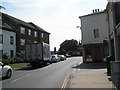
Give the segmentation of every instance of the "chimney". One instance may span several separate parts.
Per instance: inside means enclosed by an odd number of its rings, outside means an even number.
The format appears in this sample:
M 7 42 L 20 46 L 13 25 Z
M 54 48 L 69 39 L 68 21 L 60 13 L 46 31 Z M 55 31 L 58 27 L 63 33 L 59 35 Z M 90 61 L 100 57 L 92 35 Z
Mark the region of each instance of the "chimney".
M 99 12 L 100 12 L 99 8 L 98 11 Z
M 95 13 L 97 13 L 97 9 L 95 9 Z

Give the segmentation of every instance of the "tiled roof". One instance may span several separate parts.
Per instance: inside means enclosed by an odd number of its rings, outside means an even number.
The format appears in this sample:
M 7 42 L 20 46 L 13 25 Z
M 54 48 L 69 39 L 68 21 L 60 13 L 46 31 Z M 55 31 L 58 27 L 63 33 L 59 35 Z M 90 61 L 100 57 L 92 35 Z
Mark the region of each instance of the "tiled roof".
M 28 27 L 36 30 L 41 30 L 39 31 L 44 32 L 50 34 L 50 33 L 41 28 L 33 23 L 32 22 L 28 23 L 26 22 L 11 16 L 4 13 L 1 14 L 15 22 Z
M 40 27 L 31 22 L 29 23 L 27 23 L 33 26 L 39 30 L 46 33 L 51 34 Z
M 14 31 L 13 30 L 8 24 L 4 22 L 0 19 L 0 28 L 10 30 Z
M 18 23 L 25 26 L 29 27 L 33 29 L 37 29 L 36 28 L 26 22 L 16 18 L 11 16 L 4 13 L 1 14 L 4 15 L 4 16 L 9 18 L 17 23 Z

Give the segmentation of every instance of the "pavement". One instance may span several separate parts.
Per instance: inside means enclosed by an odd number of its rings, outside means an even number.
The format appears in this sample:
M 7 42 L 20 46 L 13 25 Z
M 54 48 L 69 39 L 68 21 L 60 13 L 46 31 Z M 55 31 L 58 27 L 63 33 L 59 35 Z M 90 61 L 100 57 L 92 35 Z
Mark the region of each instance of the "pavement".
M 79 88 L 86 89 L 91 89 L 89 88 L 94 89 L 102 89 L 113 90 L 113 86 L 112 84 L 111 77 L 109 76 L 107 76 L 107 72 L 106 65 L 105 63 L 89 63 L 83 64 L 85 63 L 80 63 L 78 66 L 78 64 L 73 67 L 74 69 L 73 73 L 68 76 L 70 77 L 67 77 L 67 81 L 66 88 L 77 88 L 81 89 Z

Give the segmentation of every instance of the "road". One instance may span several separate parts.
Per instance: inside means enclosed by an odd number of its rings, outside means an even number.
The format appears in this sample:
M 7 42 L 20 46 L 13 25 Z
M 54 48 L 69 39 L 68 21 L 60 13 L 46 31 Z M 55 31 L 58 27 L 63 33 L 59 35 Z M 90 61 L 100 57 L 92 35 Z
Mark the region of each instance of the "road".
M 67 58 L 67 60 L 56 63 L 51 64 L 45 67 L 36 69 L 25 69 L 21 70 L 13 71 L 13 75 L 10 79 L 6 79 L 2 81 L 2 84 L 3 88 L 61 88 L 65 78 L 68 74 L 72 73 L 74 69 L 73 66 L 80 62 L 82 62 L 82 57 L 70 57 L 72 58 Z

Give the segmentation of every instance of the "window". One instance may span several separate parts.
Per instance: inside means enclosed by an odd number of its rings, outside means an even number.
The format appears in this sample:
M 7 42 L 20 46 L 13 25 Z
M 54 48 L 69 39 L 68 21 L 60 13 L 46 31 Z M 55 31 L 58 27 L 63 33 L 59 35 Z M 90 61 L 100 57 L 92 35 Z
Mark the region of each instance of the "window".
M 37 43 L 37 41 L 34 41 L 34 43 Z
M 20 27 L 20 32 L 23 34 L 25 34 L 25 28 L 24 27 Z
M 3 35 L 0 35 L 0 43 L 3 43 Z
M 31 29 L 28 30 L 28 35 L 31 35 Z
M 99 38 L 99 29 L 94 29 L 94 38 Z
M 34 31 L 34 36 L 37 37 L 37 31 Z
M 12 50 L 10 50 L 10 57 L 13 57 L 14 55 L 14 51 Z
M 10 36 L 10 44 L 13 45 L 14 43 L 14 37 L 12 36 Z
M 20 39 L 20 45 L 25 45 L 25 39 Z
M 43 32 L 41 35 L 41 38 L 45 37 L 44 36 Z
M 3 50 L 0 50 L 0 59 L 2 59 L 3 55 Z

